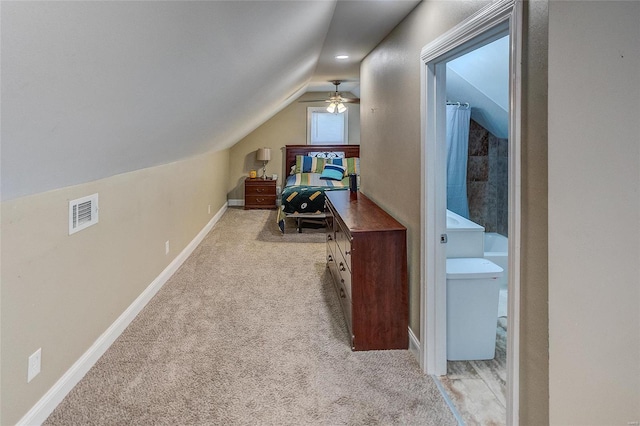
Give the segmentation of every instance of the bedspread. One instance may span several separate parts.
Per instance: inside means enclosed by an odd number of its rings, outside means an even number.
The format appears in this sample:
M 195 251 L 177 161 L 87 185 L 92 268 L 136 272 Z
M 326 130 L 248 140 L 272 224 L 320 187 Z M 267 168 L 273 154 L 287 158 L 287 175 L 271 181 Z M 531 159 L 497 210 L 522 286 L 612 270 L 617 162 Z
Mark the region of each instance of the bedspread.
M 299 173 L 288 177 L 281 196 L 282 204 L 278 212 L 278 225 L 283 233 L 284 231 L 284 221 L 287 215 L 306 214 L 316 214 L 324 212 L 324 192 L 328 190 L 344 190 L 349 188 L 349 178 L 346 177 L 340 181 L 320 179 L 320 173 Z

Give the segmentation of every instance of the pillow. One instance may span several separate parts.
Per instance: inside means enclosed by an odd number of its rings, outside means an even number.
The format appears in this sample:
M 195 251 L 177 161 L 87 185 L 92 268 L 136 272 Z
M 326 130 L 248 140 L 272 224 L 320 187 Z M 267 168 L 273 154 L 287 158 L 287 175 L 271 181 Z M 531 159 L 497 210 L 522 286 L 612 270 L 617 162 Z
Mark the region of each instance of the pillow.
M 314 157 L 306 156 L 300 156 L 296 156 L 296 164 L 295 173 L 322 173 L 322 172 L 327 161 L 326 159 Z
M 346 158 L 338 159 L 334 158 L 329 160 L 331 164 L 335 164 L 340 165 L 346 168 L 346 174 L 355 174 L 360 175 L 359 158 L 357 157 L 352 157 L 350 158 Z
M 340 181 L 343 179 L 345 171 L 345 167 L 335 164 L 326 164 L 319 179 L 332 180 Z

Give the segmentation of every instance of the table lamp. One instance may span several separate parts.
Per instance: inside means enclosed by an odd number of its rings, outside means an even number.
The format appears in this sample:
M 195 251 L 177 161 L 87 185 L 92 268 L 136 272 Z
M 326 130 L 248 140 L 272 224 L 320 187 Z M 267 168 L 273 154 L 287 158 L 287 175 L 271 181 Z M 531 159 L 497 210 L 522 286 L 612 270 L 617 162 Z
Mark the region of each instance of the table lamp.
M 257 154 L 256 159 L 263 162 L 263 168 L 262 179 L 266 179 L 266 163 L 270 160 L 271 150 L 270 148 L 261 148 L 257 150 Z

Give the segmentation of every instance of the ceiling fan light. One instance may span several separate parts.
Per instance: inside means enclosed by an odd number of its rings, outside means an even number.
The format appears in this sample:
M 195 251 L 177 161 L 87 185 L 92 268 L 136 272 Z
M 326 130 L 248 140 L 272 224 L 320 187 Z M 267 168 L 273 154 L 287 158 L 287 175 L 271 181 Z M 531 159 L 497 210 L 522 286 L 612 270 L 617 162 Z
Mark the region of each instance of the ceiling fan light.
M 336 109 L 336 104 L 333 102 L 331 102 L 327 108 L 327 112 L 332 113 L 334 113 Z
M 344 105 L 343 103 L 339 103 L 337 106 L 338 113 L 342 113 L 346 111 L 347 109 Z

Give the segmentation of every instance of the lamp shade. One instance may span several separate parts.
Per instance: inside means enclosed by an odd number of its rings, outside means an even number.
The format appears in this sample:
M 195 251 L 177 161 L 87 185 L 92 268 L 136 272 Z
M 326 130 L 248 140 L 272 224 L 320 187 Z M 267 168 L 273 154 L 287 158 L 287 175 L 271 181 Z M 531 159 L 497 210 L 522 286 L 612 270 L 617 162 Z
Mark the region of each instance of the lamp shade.
M 256 159 L 259 161 L 269 161 L 270 159 L 271 153 L 271 149 L 269 148 L 261 148 L 257 150 L 257 155 Z

